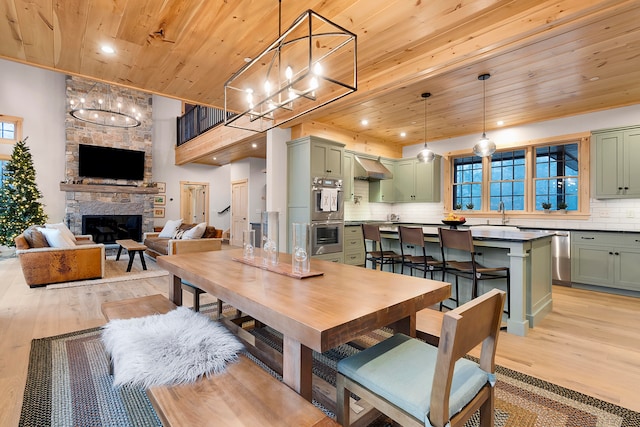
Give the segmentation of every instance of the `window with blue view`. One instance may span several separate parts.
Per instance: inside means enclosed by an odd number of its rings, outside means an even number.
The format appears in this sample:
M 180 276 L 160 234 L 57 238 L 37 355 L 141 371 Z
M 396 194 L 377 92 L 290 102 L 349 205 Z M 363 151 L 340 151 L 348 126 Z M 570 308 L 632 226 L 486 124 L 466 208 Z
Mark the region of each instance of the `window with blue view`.
M 543 210 L 542 203 L 551 203 L 551 209 L 560 209 L 564 207 L 568 210 L 577 210 L 579 199 L 578 179 L 579 163 L 577 142 L 570 144 L 539 147 L 535 148 L 535 174 L 534 178 L 535 194 L 535 210 Z

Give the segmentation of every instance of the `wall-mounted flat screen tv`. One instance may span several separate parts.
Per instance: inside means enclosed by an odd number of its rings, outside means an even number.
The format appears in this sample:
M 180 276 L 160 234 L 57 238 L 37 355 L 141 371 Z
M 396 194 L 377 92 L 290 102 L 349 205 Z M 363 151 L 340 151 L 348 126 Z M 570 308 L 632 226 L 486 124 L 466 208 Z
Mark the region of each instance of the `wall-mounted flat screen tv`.
M 145 151 L 141 151 L 81 144 L 79 146 L 79 177 L 103 178 L 133 180 L 144 180 Z

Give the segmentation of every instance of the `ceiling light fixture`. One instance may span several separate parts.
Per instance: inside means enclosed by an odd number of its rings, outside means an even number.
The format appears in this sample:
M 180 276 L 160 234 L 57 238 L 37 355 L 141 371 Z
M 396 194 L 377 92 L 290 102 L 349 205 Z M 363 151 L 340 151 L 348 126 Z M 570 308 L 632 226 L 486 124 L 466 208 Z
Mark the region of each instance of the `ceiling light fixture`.
M 486 135 L 486 80 L 490 79 L 490 74 L 486 73 L 478 76 L 479 80 L 483 81 L 483 133 L 481 139 L 477 142 L 473 148 L 474 154 L 478 156 L 483 157 L 491 156 L 496 150 L 496 146 L 494 142 L 489 139 Z
M 105 53 L 111 54 L 115 52 L 114 48 L 110 46 L 106 45 L 102 45 L 104 46 L 101 46 L 101 50 Z
M 101 90 L 100 93 L 95 93 L 91 99 L 87 101 L 94 89 L 99 83 L 96 82 L 87 93 L 84 97 L 79 98 L 79 103 L 72 99 L 70 101 L 70 109 L 69 114 L 73 117 L 79 120 L 97 125 L 122 128 L 131 128 L 141 126 L 141 113 L 134 107 L 131 108 L 131 113 L 125 113 L 121 102 L 116 102 L 117 109 L 112 108 L 111 91 L 111 86 L 107 84 L 101 84 L 101 86 L 106 86 L 106 90 Z M 104 98 L 106 98 L 106 106 Z
M 279 20 L 278 29 L 279 37 L 270 46 L 235 73 L 224 85 L 225 97 L 225 125 L 257 132 L 262 132 L 279 126 L 302 115 L 328 104 L 357 90 L 357 64 L 356 35 L 312 11 L 308 10 L 298 17 L 285 32 L 281 34 L 281 0 L 279 0 Z
M 427 147 L 427 100 L 431 95 L 431 93 L 426 93 L 422 93 L 421 96 L 424 100 L 424 148 L 418 153 L 417 157 L 418 161 L 423 162 L 432 162 L 435 158 L 435 153 Z

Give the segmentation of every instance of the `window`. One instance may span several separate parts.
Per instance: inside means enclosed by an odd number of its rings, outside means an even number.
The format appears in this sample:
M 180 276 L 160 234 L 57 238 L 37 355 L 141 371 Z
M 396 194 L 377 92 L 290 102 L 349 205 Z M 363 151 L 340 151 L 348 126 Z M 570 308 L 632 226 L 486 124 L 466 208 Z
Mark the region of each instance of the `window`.
M 542 210 L 542 203 L 551 203 L 551 209 L 558 209 L 558 205 L 564 203 L 567 210 L 578 210 L 578 143 L 564 145 L 541 147 L 535 149 L 536 166 L 535 171 L 535 204 L 536 210 Z
M 22 119 L 18 117 L 8 116 L 0 114 L 0 142 L 4 143 L 8 143 L 12 144 L 21 139 L 22 139 Z
M 578 134 L 530 142 L 526 144 L 515 144 L 511 150 L 507 146 L 486 159 L 469 155 L 467 150 L 450 154 L 450 160 L 445 171 L 445 179 L 451 183 L 451 192 L 445 193 L 445 209 L 468 208 L 468 204 L 473 203 L 473 213 L 496 214 L 502 202 L 506 211 L 516 215 L 542 214 L 542 203 L 550 203 L 553 210 L 564 208 L 577 214 L 589 215 L 589 169 L 583 166 L 589 164 L 589 133 Z
M 490 204 L 490 210 L 498 210 L 500 202 L 504 202 L 504 210 L 517 210 L 521 211 L 525 209 L 525 181 L 526 175 L 525 150 L 515 150 L 517 151 L 498 152 L 491 156 L 490 170 L 491 176 L 489 183 L 490 192 L 489 196 Z
M 482 158 L 477 156 L 457 158 L 454 161 L 454 172 L 453 195 L 454 204 L 460 208 L 465 207 L 469 209 L 475 208 L 479 209 L 482 204 Z
M 4 186 L 4 173 L 6 165 L 9 163 L 9 159 L 4 159 L 4 156 L 0 156 L 0 188 Z

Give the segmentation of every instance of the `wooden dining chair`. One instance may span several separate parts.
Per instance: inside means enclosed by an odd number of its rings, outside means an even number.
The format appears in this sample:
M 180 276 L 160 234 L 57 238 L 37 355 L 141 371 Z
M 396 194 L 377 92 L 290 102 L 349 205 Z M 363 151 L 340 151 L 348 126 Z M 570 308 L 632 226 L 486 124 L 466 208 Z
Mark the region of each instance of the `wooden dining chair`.
M 471 299 L 478 297 L 478 288 L 479 282 L 486 280 L 506 280 L 506 291 L 507 297 L 505 314 L 510 315 L 510 304 L 509 300 L 510 292 L 510 274 L 509 267 L 497 266 L 499 267 L 487 267 L 482 265 L 475 260 L 476 252 L 474 247 L 472 234 L 471 230 L 457 230 L 453 229 L 439 228 L 438 230 L 441 252 L 445 267 L 443 271 L 442 281 L 444 281 L 446 272 L 455 275 L 455 282 L 456 294 L 455 298 L 451 298 L 458 307 L 460 303 L 459 294 L 459 277 L 465 278 L 471 281 L 472 286 L 471 291 Z M 446 255 L 446 249 L 452 249 L 462 251 L 467 254 L 468 260 L 461 261 L 453 260 L 447 260 Z
M 378 264 L 381 264 L 381 269 L 386 265 L 390 265 L 394 273 L 395 271 L 395 265 L 402 263 L 402 255 L 395 252 L 396 251 L 383 250 L 383 245 L 380 233 L 379 226 L 371 224 L 362 224 L 362 228 L 365 254 L 365 268 L 367 260 L 372 263 L 372 268 L 376 269 Z
M 480 426 L 494 426 L 494 412 L 495 354 L 505 296 L 504 291 L 495 289 L 444 314 L 439 347 L 434 346 L 402 334 L 397 334 L 361 352 L 342 360 L 338 364 L 337 387 L 337 420 L 344 426 L 348 426 L 350 417 L 350 393 L 354 393 L 403 426 L 463 426 L 476 411 L 480 409 Z M 482 342 L 481 356 L 478 363 L 463 357 L 472 349 Z
M 432 280 L 434 271 L 438 271 L 443 269 L 443 262 L 438 260 L 433 257 L 426 254 L 426 250 L 423 231 L 421 227 L 416 227 L 398 226 L 399 237 L 400 241 L 402 266 L 402 273 L 404 275 L 405 267 L 409 267 L 411 276 L 414 270 L 423 271 L 423 278 L 425 278 L 428 270 L 430 273 L 430 277 Z M 420 254 L 416 255 L 408 254 L 410 246 L 417 247 Z

